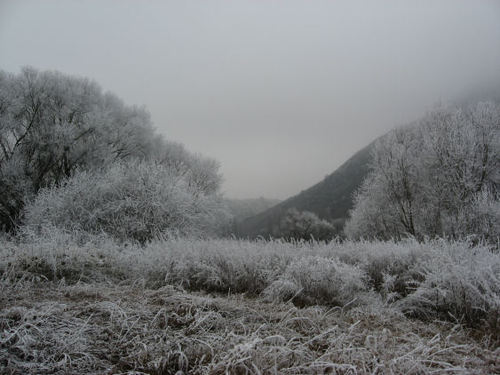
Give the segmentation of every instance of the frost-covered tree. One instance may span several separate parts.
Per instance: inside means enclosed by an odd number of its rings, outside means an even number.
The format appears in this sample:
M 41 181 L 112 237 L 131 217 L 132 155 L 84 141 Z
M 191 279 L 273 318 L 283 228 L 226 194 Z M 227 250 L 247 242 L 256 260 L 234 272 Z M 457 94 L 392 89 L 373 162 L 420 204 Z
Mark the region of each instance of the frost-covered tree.
M 219 191 L 222 181 L 222 177 L 219 171 L 219 163 L 215 160 L 198 154 L 194 154 L 190 152 L 180 143 L 164 140 L 161 136 L 157 136 L 155 139 L 151 149 L 151 158 L 163 165 L 167 166 L 173 170 L 179 175 L 184 177 L 189 185 L 196 188 L 200 192 L 207 194 L 215 193 Z
M 101 166 L 118 159 L 129 157 L 141 157 L 146 153 L 154 132 L 147 112 L 143 109 L 125 106 L 122 101 L 111 94 L 103 94 L 98 85 L 86 79 L 72 77 L 56 72 L 40 72 L 31 68 L 24 68 L 18 76 L 0 72 L 0 186 L 3 193 L 0 199 L 0 225 L 8 228 L 14 224 L 25 201 L 33 196 L 40 188 L 59 183 L 73 173 L 79 167 L 90 167 Z
M 292 208 L 287 211 L 280 224 L 280 231 L 279 236 L 289 239 L 300 239 L 309 240 L 313 239 L 318 240 L 329 240 L 334 236 L 335 230 L 332 224 L 325 220 L 320 219 L 316 214 L 306 211 L 299 211 L 294 208 Z
M 476 234 L 492 241 L 498 240 L 499 230 L 494 224 L 496 219 L 493 213 L 498 205 L 498 196 L 500 177 L 500 107 L 492 103 L 479 103 L 471 107 L 439 109 L 429 114 L 416 124 L 393 131 L 377 143 L 373 150 L 371 171 L 354 197 L 354 207 L 345 228 L 346 233 L 350 238 L 371 237 L 386 239 L 413 236 L 419 239 L 440 236 L 458 238 Z
M 0 229 L 10 230 L 17 224 L 24 205 L 35 196 L 40 189 L 60 184 L 78 170 L 105 169 L 114 162 L 126 160 L 153 160 L 165 165 L 182 177 L 194 191 L 205 194 L 214 194 L 218 192 L 221 181 L 217 162 L 189 152 L 181 145 L 166 141 L 156 133 L 147 111 L 143 108 L 125 105 L 122 100 L 110 93 L 104 93 L 96 83 L 84 78 L 78 78 L 51 71 L 40 72 L 32 68 L 24 68 L 18 75 L 0 72 L 0 192 Z

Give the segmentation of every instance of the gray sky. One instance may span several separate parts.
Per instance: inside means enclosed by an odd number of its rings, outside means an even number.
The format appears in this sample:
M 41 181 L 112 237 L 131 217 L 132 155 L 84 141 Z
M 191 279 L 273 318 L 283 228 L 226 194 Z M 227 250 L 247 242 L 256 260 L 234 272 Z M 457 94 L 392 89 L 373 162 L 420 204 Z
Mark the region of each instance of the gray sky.
M 287 198 L 319 181 L 359 149 L 394 126 L 417 118 L 439 101 L 446 101 L 474 90 L 500 87 L 500 1 L 460 0 L 376 1 L 265 0 L 91 1 L 10 1 L 0 0 L 0 69 L 16 72 L 24 65 L 90 77 L 131 104 L 146 105 L 157 128 L 169 139 L 183 142 L 189 149 L 219 159 L 225 177 L 224 190 L 229 197 L 254 197 Z

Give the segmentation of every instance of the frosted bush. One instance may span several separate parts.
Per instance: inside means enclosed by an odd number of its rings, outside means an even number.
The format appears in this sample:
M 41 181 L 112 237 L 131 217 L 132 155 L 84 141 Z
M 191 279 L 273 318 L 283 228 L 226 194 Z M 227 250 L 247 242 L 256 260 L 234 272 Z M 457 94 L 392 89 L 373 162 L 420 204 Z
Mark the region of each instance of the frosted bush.
M 143 243 L 160 235 L 170 234 L 183 235 L 203 235 L 213 233 L 226 216 L 219 198 L 216 194 L 205 194 L 192 185 L 188 185 L 186 181 L 169 168 L 156 163 L 134 162 L 121 162 L 101 171 L 81 171 L 61 185 L 42 190 L 33 202 L 27 205 L 25 212 L 25 224 L 32 229 L 54 226 L 68 230 L 84 231 L 96 234 L 103 232 L 123 241 L 129 239 L 136 240 Z

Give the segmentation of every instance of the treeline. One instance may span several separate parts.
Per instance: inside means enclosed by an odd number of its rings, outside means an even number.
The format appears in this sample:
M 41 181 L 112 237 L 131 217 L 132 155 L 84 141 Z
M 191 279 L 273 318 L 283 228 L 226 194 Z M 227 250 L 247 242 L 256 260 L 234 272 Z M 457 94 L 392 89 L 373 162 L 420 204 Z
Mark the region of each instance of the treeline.
M 165 140 L 156 131 L 145 108 L 126 105 L 115 95 L 103 91 L 95 82 L 54 72 L 25 68 L 18 74 L 0 73 L 0 230 L 16 233 L 20 228 L 40 231 L 51 227 L 93 234 L 105 233 L 121 240 L 135 240 L 143 243 L 161 235 L 229 235 L 236 227 L 227 211 L 241 211 L 241 205 L 223 201 L 220 193 L 221 177 L 217 161 L 189 152 L 180 144 Z M 489 102 L 433 111 L 416 123 L 390 132 L 373 146 L 369 173 L 354 197 L 354 205 L 343 231 L 346 237 L 388 240 L 412 237 L 419 239 L 444 237 L 453 239 L 471 237 L 497 243 L 500 235 L 499 183 L 500 179 L 500 105 Z M 270 236 L 287 239 L 328 240 L 342 233 L 341 224 L 329 222 L 304 209 L 298 211 L 288 204 L 277 222 L 272 225 Z M 345 166 L 342 183 L 348 187 L 354 169 L 364 168 L 365 163 Z
M 144 108 L 126 105 L 115 95 L 102 90 L 95 82 L 50 71 L 41 71 L 25 67 L 19 74 L 0 72 L 0 226 L 4 231 L 16 231 L 21 224 L 39 228 L 50 226 L 82 230 L 98 233 L 105 232 L 121 239 L 128 237 L 143 242 L 165 232 L 207 234 L 216 232 L 225 215 L 220 194 L 221 175 L 217 161 L 188 152 L 181 144 L 166 141 L 156 132 L 148 113 Z
M 373 149 L 370 172 L 355 195 L 354 208 L 345 227 L 345 233 L 351 238 L 399 239 L 410 236 L 420 240 L 433 237 L 485 239 L 493 243 L 498 243 L 500 232 L 500 204 L 499 197 L 500 167 L 500 105 L 489 102 L 482 102 L 472 106 L 442 109 L 431 112 L 416 123 L 393 131 L 378 141 Z

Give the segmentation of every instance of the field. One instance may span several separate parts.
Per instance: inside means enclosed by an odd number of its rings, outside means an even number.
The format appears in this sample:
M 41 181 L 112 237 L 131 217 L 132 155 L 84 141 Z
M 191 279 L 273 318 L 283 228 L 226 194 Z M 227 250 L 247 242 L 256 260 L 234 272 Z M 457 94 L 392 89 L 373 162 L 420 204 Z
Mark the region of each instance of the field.
M 117 243 L 106 237 L 93 237 L 55 232 L 49 235 L 0 240 L 0 373 L 9 374 L 401 374 L 491 374 L 500 372 L 500 255 L 484 246 L 461 242 L 375 242 L 289 243 L 277 241 L 201 240 L 168 239 L 143 246 Z

